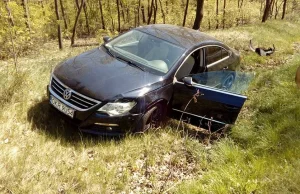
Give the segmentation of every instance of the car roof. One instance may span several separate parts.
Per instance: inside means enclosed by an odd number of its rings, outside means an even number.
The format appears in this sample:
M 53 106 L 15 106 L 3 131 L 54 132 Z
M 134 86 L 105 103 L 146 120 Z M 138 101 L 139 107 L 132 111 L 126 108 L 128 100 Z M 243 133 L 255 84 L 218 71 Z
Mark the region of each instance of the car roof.
M 194 29 L 168 24 L 155 24 L 151 25 L 143 26 L 136 28 L 141 31 L 170 42 L 184 48 L 189 49 L 200 44 L 202 42 L 212 42 L 221 43 L 221 42 L 214 38 L 206 34 Z

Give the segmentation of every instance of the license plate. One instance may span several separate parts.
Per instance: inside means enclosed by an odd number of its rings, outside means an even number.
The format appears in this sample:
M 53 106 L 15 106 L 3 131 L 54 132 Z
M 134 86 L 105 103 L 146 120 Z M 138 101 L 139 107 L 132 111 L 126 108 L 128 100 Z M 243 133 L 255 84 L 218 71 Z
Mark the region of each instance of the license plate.
M 50 98 L 50 103 L 56 108 L 63 113 L 71 117 L 72 119 L 74 116 L 74 111 L 75 113 L 74 109 L 70 108 L 51 95 Z

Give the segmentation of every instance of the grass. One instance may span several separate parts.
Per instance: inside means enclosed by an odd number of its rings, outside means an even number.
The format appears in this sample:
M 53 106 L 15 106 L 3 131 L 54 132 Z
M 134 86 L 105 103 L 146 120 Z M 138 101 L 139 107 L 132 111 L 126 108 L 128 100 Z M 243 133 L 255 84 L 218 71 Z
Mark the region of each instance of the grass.
M 146 192 L 161 193 L 165 192 L 180 193 L 300 193 L 300 162 L 299 158 L 300 144 L 300 105 L 298 101 L 300 94 L 293 81 L 296 69 L 300 63 L 300 53 L 298 47 L 300 40 L 300 24 L 278 21 L 272 21 L 264 24 L 234 28 L 228 30 L 208 32 L 243 52 L 242 70 L 256 72 L 256 78 L 247 93 L 249 98 L 234 128 L 223 138 L 208 145 L 203 143 L 205 140 L 184 135 L 176 130 L 176 125 L 171 122 L 165 128 L 138 136 L 129 135 L 124 138 L 110 138 L 89 136 L 81 133 L 50 110 L 46 97 L 46 87 L 52 67 L 65 58 L 75 55 L 89 48 L 66 48 L 62 51 L 57 50 L 56 42 L 41 46 L 39 53 L 19 59 L 18 74 L 14 71 L 12 61 L 0 61 L 0 101 L 1 105 L 0 120 L 0 193 L 115 193 L 128 192 L 141 193 Z M 269 47 L 274 43 L 277 50 L 272 57 L 259 57 L 248 50 L 249 39 Z

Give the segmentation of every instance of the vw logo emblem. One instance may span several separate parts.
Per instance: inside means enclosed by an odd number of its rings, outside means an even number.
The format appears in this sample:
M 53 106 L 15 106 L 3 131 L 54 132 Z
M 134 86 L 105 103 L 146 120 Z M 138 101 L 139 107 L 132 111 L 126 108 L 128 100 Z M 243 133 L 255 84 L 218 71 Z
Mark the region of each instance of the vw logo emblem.
M 69 100 L 71 97 L 72 93 L 71 89 L 67 88 L 68 89 L 65 89 L 63 93 L 63 97 L 65 100 Z

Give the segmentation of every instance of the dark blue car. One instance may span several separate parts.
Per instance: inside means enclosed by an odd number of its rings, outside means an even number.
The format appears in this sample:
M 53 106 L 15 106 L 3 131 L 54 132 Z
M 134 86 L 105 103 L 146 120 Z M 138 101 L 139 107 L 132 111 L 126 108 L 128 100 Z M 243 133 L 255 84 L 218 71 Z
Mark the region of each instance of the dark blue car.
M 248 77 L 235 71 L 240 62 L 239 54 L 233 49 L 219 41 L 201 32 L 187 28 L 170 25 L 157 24 L 142 27 L 138 27 L 110 40 L 106 39 L 105 43 L 98 48 L 90 50 L 57 65 L 52 74 L 49 86 L 49 94 L 50 104 L 72 120 L 82 131 L 100 134 L 122 134 L 128 132 L 142 132 L 153 126 L 158 126 L 167 114 L 174 115 L 184 113 L 184 120 L 193 120 L 196 124 L 206 128 L 209 120 L 215 127 L 234 123 L 247 97 L 237 94 L 245 88 L 248 82 Z M 198 97 L 197 102 L 192 101 L 186 106 L 193 96 Z

